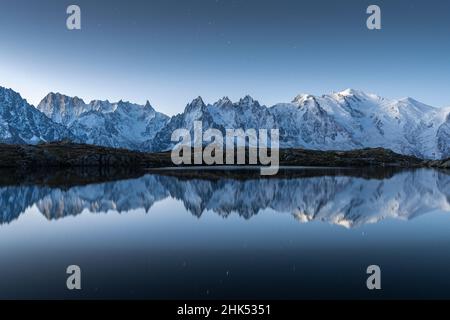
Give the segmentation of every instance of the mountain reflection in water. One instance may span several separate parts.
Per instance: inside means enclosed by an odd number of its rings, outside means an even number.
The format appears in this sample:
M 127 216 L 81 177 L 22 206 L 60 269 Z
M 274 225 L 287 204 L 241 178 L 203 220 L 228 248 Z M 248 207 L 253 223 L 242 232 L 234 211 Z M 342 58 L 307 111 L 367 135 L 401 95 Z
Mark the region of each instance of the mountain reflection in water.
M 368 174 L 368 170 L 345 171 L 310 169 L 288 171 L 276 177 L 260 178 L 254 175 L 207 175 L 191 174 L 171 172 L 154 172 L 142 176 L 107 182 L 96 182 L 91 180 L 87 184 L 61 185 L 47 183 L 41 179 L 36 183 L 31 179 L 17 185 L 3 182 L 0 187 L 0 224 L 8 224 L 19 218 L 29 208 L 34 206 L 49 220 L 78 215 L 85 211 L 94 213 L 114 211 L 121 213 L 136 209 L 143 209 L 149 213 L 156 202 L 169 198 L 182 202 L 184 206 L 192 215 L 200 217 L 208 210 L 224 217 L 236 214 L 246 219 L 250 219 L 266 208 L 279 213 L 290 214 L 300 222 L 321 221 L 350 228 L 380 221 L 387 218 L 409 220 L 436 210 L 450 213 L 450 176 L 448 172 L 425 169 L 398 172 L 380 171 Z

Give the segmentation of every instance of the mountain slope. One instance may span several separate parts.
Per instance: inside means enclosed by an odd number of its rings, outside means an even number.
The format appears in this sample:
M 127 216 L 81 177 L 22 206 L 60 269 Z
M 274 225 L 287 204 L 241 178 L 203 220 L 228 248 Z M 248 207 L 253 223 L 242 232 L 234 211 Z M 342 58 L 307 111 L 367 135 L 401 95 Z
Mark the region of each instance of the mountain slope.
M 72 98 L 62 94 L 58 93 L 49 93 L 40 103 L 37 107 L 37 109 L 44 113 L 44 114 L 55 122 L 67 126 L 77 119 L 83 112 L 90 110 L 89 106 L 85 104 L 83 100 L 77 97 Z
M 446 118 L 444 123 L 440 126 L 437 132 L 437 147 L 440 152 L 442 156 L 442 158 L 449 158 L 450 156 L 450 113 L 449 113 Z
M 10 89 L 0 87 L 0 142 L 6 143 L 23 144 L 34 144 L 39 142 L 65 140 L 65 139 L 76 140 L 67 128 L 54 122 L 32 106 L 27 103 L 18 93 Z

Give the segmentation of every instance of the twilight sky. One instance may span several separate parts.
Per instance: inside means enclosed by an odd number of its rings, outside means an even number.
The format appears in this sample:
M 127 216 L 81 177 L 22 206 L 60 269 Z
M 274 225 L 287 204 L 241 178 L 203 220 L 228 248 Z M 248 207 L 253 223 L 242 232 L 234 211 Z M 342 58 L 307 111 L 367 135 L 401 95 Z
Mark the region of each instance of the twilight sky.
M 143 104 L 148 99 L 156 109 L 170 115 L 181 112 L 189 101 L 199 95 L 211 103 L 226 95 L 235 101 L 248 93 L 265 105 L 291 101 L 299 93 L 323 94 L 351 87 L 379 94 L 391 98 L 410 96 L 433 106 L 450 106 L 450 1 L 446 0 L 246 0 L 31 0 L 0 0 L 0 86 L 12 87 L 31 103 L 36 104 L 50 91 L 79 96 L 88 102 L 93 99 L 126 100 Z M 70 31 L 66 29 L 66 7 L 71 4 L 78 4 L 82 11 L 82 31 Z M 366 7 L 371 4 L 378 4 L 382 10 L 382 31 L 371 31 L 366 28 Z

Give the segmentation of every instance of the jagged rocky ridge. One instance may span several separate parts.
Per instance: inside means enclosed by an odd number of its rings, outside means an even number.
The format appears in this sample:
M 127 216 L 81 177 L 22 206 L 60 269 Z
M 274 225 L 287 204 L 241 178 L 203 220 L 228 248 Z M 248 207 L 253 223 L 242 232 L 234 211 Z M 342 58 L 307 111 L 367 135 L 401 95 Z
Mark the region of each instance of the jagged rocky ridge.
M 170 117 L 158 112 L 148 103 L 141 105 L 120 101 L 116 103 L 97 100 L 87 103 L 76 97 L 70 97 L 56 93 L 51 93 L 35 108 L 22 99 L 19 94 L 11 90 L 0 88 L 0 142 L 29 144 L 41 142 L 50 142 L 65 139 L 76 142 L 141 151 L 162 151 L 170 149 L 174 144 L 170 141 L 172 132 L 179 128 L 192 129 L 194 121 L 202 121 L 204 130 L 214 128 L 222 130 L 229 128 L 279 129 L 281 147 L 317 150 L 349 150 L 367 148 L 385 148 L 401 154 L 430 159 L 442 159 L 450 157 L 450 108 L 437 108 L 426 105 L 410 98 L 394 100 L 350 89 L 341 92 L 318 96 L 302 94 L 293 99 L 292 103 L 280 103 L 268 108 L 249 96 L 234 103 L 226 97 L 213 104 L 205 104 L 200 96 L 187 105 L 183 113 Z
M 340 225 L 349 228 L 377 222 L 389 218 L 408 220 L 438 210 L 450 213 L 450 175 L 446 172 L 427 169 L 417 169 L 367 178 L 352 176 L 325 174 L 301 178 L 239 179 L 222 178 L 218 179 L 189 179 L 159 174 L 149 174 L 139 178 L 74 186 L 64 188 L 42 184 L 0 186 L 0 223 L 10 223 L 33 206 L 49 220 L 80 214 L 84 211 L 94 213 L 116 211 L 122 214 L 135 209 L 143 209 L 148 213 L 155 202 L 168 198 L 182 202 L 187 211 L 199 218 L 208 211 L 227 217 L 235 213 L 247 219 L 265 210 L 272 210 L 277 213 L 290 214 L 300 222 L 319 221 Z
M 87 104 L 82 100 L 77 97 L 73 98 L 57 93 L 49 93 L 36 108 L 41 111 L 56 123 L 64 125 L 71 132 L 83 143 L 109 147 L 146 151 L 148 142 L 153 140 L 155 136 L 166 124 L 169 120 L 169 117 L 161 113 L 155 111 L 148 101 L 144 106 L 122 101 L 115 103 L 111 103 L 108 101 L 95 100 Z

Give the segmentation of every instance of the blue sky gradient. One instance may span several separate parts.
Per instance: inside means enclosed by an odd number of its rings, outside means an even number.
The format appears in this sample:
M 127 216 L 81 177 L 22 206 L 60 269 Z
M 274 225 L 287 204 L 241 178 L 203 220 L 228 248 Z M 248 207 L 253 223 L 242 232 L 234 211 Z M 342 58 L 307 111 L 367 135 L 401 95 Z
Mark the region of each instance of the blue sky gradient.
M 30 103 L 37 104 L 50 90 L 72 95 L 76 95 L 88 101 L 92 99 L 128 100 L 142 104 L 148 99 L 156 109 L 170 115 L 181 112 L 189 101 L 201 94 L 206 102 L 213 102 L 226 95 L 235 101 L 248 93 L 265 105 L 291 101 L 294 96 L 302 92 L 320 94 L 343 90 L 349 87 L 379 94 L 391 98 L 410 96 L 425 103 L 436 106 L 450 106 L 450 0 L 391 0 L 387 1 L 345 0 L 269 0 L 130 0 L 126 1 L 110 0 L 42 0 L 36 1 L 2 0 L 0 4 L 0 85 L 17 89 Z M 66 29 L 66 7 L 71 4 L 78 4 L 82 10 L 82 31 L 70 31 Z M 378 4 L 382 10 L 382 31 L 371 31 L 366 28 L 366 7 L 371 4 Z

